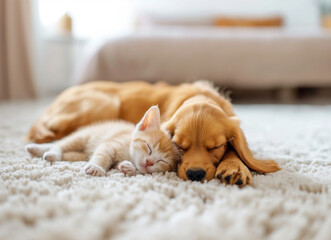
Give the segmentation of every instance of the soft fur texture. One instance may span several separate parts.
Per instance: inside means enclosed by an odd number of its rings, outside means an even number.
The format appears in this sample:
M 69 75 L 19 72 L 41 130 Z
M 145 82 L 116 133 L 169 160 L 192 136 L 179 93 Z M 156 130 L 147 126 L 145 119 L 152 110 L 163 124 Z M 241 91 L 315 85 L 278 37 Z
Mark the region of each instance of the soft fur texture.
M 85 162 L 56 162 L 51 164 L 38 158 L 31 158 L 24 150 L 24 142 L 19 139 L 25 134 L 32 122 L 48 106 L 49 102 L 0 103 L 0 239 L 46 239 L 50 240 L 61 239 L 122 239 L 150 240 L 155 239 L 189 239 L 193 240 L 208 239 L 268 239 L 272 240 L 285 239 L 290 240 L 307 239 L 327 240 L 331 235 L 331 177 L 331 149 L 330 145 L 331 133 L 331 107 L 301 106 L 234 106 L 255 157 L 276 159 L 283 170 L 271 174 L 253 174 L 253 187 L 239 188 L 235 186 L 227 186 L 214 179 L 204 183 L 181 180 L 173 173 L 146 175 L 127 177 L 115 170 L 100 178 L 87 176 L 84 171 Z
M 169 135 L 166 131 L 161 130 L 160 117 L 160 112 L 158 106 L 152 106 L 145 114 L 135 127 L 133 123 L 118 120 L 108 121 L 92 124 L 79 129 L 67 136 L 53 143 L 37 144 L 33 143 L 26 146 L 26 150 L 34 157 L 39 157 L 51 162 L 58 161 L 89 161 L 85 168 L 85 173 L 95 176 L 104 176 L 109 169 L 115 168 L 130 176 L 135 175 L 137 170 L 143 174 L 147 173 L 173 171 L 175 170 L 180 156 Z
M 163 83 L 154 85 L 142 82 L 117 83 L 107 82 L 93 82 L 84 85 L 73 87 L 63 92 L 49 107 L 31 128 L 27 137 L 30 141 L 46 142 L 63 137 L 81 126 L 106 119 L 121 119 L 137 123 L 140 117 L 151 105 L 159 104 L 162 119 L 164 123 L 163 127 L 173 136 L 173 140 L 182 151 L 182 160 L 178 167 L 178 176 L 187 181 L 187 179 L 201 181 L 206 179 L 210 180 L 215 177 L 228 184 L 235 184 L 243 186 L 251 183 L 252 179 L 251 173 L 247 167 L 261 173 L 275 172 L 279 170 L 277 163 L 272 160 L 264 161 L 258 160 L 253 157 L 249 149 L 244 135 L 239 125 L 238 120 L 234 115 L 230 101 L 220 94 L 208 82 L 198 82 L 191 84 L 182 84 L 178 86 L 171 86 Z

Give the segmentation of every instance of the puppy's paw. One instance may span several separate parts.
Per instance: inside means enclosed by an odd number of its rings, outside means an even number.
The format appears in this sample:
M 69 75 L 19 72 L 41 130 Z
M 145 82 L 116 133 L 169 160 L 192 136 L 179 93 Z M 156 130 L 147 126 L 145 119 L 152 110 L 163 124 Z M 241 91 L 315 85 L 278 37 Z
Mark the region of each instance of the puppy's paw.
M 54 152 L 50 151 L 46 152 L 45 152 L 43 156 L 43 159 L 50 162 L 59 161 L 61 161 L 61 154 L 59 153 Z
M 85 169 L 85 173 L 89 175 L 96 176 L 97 176 L 101 177 L 106 175 L 106 171 L 101 167 L 98 165 L 94 163 L 87 163 L 84 169 Z
M 119 163 L 118 168 L 121 172 L 129 176 L 132 176 L 136 174 L 136 169 L 134 165 L 129 161 L 123 161 Z
M 219 164 L 215 176 L 217 178 L 223 183 L 232 185 L 235 184 L 241 187 L 252 184 L 252 176 L 248 168 L 240 161 L 234 161 L 236 162 L 228 161 L 224 161 Z

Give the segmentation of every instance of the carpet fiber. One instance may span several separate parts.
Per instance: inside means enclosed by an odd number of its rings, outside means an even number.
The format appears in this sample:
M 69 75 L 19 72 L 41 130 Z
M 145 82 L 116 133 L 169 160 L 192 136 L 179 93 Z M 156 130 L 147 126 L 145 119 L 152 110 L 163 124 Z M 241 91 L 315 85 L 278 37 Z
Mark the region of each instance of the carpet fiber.
M 239 188 L 235 186 L 226 186 L 215 180 L 203 183 L 182 181 L 173 173 L 128 177 L 114 170 L 110 171 L 106 177 L 93 177 L 85 175 L 83 168 L 85 163 L 58 162 L 51 164 L 40 159 L 29 157 L 25 150 L 21 137 L 32 123 L 42 112 L 48 102 L 44 101 L 28 102 L 0 103 L 0 239 L 140 239 L 144 240 L 153 239 L 198 239 L 331 239 L 331 106 L 291 106 L 263 105 L 235 106 L 236 112 L 242 121 L 242 126 L 254 155 L 258 158 L 271 158 L 276 160 L 284 170 L 271 174 L 253 174 L 253 187 Z

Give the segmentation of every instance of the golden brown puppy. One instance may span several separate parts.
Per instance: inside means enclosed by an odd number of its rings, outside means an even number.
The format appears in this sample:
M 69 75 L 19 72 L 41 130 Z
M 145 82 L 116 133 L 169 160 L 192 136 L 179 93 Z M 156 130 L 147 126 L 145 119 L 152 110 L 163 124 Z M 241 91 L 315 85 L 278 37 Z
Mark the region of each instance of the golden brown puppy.
M 189 84 L 182 84 L 178 86 L 171 86 L 164 83 L 154 84 L 149 84 L 145 82 L 129 82 L 125 83 L 103 82 L 100 81 L 72 87 L 66 90 L 58 96 L 54 102 L 50 105 L 46 111 L 35 123 L 31 128 L 27 136 L 27 140 L 39 143 L 50 142 L 63 137 L 80 127 L 98 121 L 118 118 L 132 122 L 136 124 L 148 109 L 153 105 L 158 105 L 160 109 L 162 121 L 168 120 L 185 101 L 193 96 L 199 95 L 203 95 L 213 100 L 230 116 L 234 116 L 231 103 L 206 83 L 200 82 Z
M 234 115 L 230 101 L 220 94 L 209 84 L 202 82 L 172 86 L 165 84 L 150 84 L 142 82 L 115 83 L 109 82 L 93 82 L 84 85 L 72 87 L 60 94 L 57 98 L 31 128 L 27 138 L 28 140 L 40 143 L 53 141 L 67 135 L 79 127 L 98 121 L 113 119 L 123 119 L 136 124 L 150 106 L 158 104 L 160 109 L 164 128 L 168 130 L 173 137 L 173 141 L 183 150 L 183 157 L 178 166 L 178 176 L 185 180 L 189 179 L 198 181 L 209 180 L 215 177 L 228 184 L 246 185 L 251 183 L 252 176 L 248 168 L 263 173 L 279 171 L 279 166 L 273 161 L 263 161 L 254 159 L 247 145 L 244 135 L 239 126 L 239 121 Z
M 165 122 L 163 126 L 168 130 L 173 137 L 173 140 L 183 153 L 182 159 L 178 166 L 178 176 L 183 179 L 198 180 L 209 180 L 215 177 L 219 178 L 223 182 L 240 185 L 251 184 L 251 174 L 245 164 L 250 168 L 258 172 L 266 173 L 267 172 L 273 172 L 279 170 L 278 165 L 273 161 L 263 161 L 254 159 L 248 147 L 244 136 L 239 126 L 239 119 L 234 116 L 228 116 L 215 102 L 204 96 L 195 96 L 184 102 L 169 121 Z

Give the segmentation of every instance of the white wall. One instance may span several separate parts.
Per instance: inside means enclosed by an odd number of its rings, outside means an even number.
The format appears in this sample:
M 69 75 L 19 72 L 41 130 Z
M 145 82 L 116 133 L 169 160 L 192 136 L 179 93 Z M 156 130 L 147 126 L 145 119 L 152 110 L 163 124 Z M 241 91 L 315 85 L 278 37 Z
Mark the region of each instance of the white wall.
M 67 12 L 73 17 L 73 31 L 74 35 L 80 38 L 89 38 L 92 36 L 102 36 L 121 32 L 130 29 L 132 25 L 134 14 L 133 15 L 134 0 L 55 0 L 39 0 L 40 16 L 41 23 L 44 28 L 48 28 L 47 34 L 54 34 L 54 32 L 48 30 L 52 28 L 56 28 L 54 25 L 59 18 L 61 16 Z

